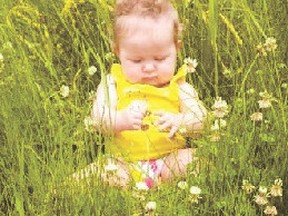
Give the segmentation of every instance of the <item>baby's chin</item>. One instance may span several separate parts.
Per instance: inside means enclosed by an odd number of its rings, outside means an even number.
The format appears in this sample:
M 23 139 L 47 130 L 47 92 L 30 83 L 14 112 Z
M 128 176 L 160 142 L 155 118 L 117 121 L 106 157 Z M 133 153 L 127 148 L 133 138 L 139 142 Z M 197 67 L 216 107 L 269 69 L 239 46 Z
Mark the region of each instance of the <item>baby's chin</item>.
M 155 77 L 156 78 L 143 78 L 140 80 L 129 80 L 128 78 L 128 82 L 132 83 L 133 84 L 139 84 L 148 85 L 160 88 L 165 86 L 169 84 L 169 81 L 159 80 L 159 79 Z
M 158 88 L 166 86 L 168 83 L 169 85 L 169 81 L 159 80 L 159 79 L 155 77 L 156 78 L 145 78 L 140 81 L 141 84 L 152 85 L 150 86 L 158 87 Z

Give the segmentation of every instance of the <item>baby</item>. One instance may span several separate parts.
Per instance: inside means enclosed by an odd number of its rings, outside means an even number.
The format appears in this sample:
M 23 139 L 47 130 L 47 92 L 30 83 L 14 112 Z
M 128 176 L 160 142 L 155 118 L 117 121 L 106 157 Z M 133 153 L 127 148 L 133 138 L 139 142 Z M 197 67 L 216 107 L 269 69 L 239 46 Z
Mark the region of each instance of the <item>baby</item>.
M 185 175 L 187 167 L 192 161 L 192 148 L 186 148 L 185 136 L 194 136 L 203 129 L 203 122 L 206 116 L 207 112 L 199 99 L 196 91 L 185 79 L 187 68 L 184 64 L 177 72 L 176 70 L 177 53 L 180 47 L 181 25 L 176 11 L 169 0 L 117 0 L 115 9 L 114 32 L 114 40 L 113 49 L 121 64 L 112 64 L 111 73 L 103 78 L 97 90 L 97 96 L 93 105 L 92 116 L 98 130 L 110 135 L 112 131 L 113 138 L 110 144 L 105 144 L 105 151 L 109 158 L 109 165 L 117 166 L 117 171 L 112 175 L 106 176 L 104 180 L 111 184 L 125 187 L 132 182 L 143 182 L 149 187 L 157 185 L 161 182 Z

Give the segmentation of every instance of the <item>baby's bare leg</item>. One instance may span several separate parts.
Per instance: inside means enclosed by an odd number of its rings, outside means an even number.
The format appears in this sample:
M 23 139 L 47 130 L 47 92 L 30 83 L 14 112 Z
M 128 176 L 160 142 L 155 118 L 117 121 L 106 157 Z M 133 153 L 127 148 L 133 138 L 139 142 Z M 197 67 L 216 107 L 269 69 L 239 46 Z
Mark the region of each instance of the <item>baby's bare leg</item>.
M 131 180 L 130 173 L 127 164 L 123 161 L 119 159 L 108 159 L 108 162 L 106 166 L 104 166 L 104 168 L 103 172 L 101 176 L 103 181 L 106 183 L 107 183 L 112 186 L 116 186 L 126 188 Z
M 188 164 L 190 164 L 191 163 L 193 158 L 192 155 L 194 155 L 195 151 L 195 150 L 194 150 L 190 148 L 186 149 L 180 149 L 172 153 L 166 157 L 163 167 L 161 171 L 161 180 L 164 181 L 170 180 L 176 177 L 183 176 L 186 174 Z
M 84 168 L 72 174 L 72 180 L 76 180 L 76 182 L 89 178 L 93 176 L 99 177 L 100 176 L 103 181 L 109 185 L 114 186 L 127 187 L 130 181 L 130 174 L 127 166 L 125 162 L 119 159 L 114 159 L 108 158 L 104 165 L 100 163 L 95 162 L 90 164 Z M 103 169 L 99 168 L 103 167 Z

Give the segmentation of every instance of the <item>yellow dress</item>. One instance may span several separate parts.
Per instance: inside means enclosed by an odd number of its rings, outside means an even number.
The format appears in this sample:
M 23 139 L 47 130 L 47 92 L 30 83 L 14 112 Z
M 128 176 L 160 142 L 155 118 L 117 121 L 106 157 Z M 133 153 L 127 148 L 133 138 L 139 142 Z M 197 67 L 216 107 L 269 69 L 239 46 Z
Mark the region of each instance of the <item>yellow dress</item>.
M 127 107 L 133 100 L 145 100 L 148 106 L 148 114 L 143 120 L 147 127 L 146 127 L 141 130 L 126 130 L 116 134 L 111 144 L 107 146 L 107 150 L 114 156 L 123 158 L 128 161 L 134 161 L 154 159 L 160 158 L 178 149 L 185 147 L 185 139 L 178 133 L 172 138 L 168 138 L 168 132 L 159 131 L 153 124 L 153 122 L 157 117 L 153 115 L 153 112 L 160 111 L 166 111 L 174 113 L 180 113 L 180 108 L 179 93 L 178 91 L 179 87 L 178 80 L 184 80 L 186 76 L 186 69 L 183 65 L 167 86 L 160 88 L 145 84 L 135 84 L 127 82 L 125 79 L 122 72 L 122 68 L 120 64 L 113 64 L 111 70 L 111 74 L 115 80 L 118 98 L 117 105 L 117 111 Z

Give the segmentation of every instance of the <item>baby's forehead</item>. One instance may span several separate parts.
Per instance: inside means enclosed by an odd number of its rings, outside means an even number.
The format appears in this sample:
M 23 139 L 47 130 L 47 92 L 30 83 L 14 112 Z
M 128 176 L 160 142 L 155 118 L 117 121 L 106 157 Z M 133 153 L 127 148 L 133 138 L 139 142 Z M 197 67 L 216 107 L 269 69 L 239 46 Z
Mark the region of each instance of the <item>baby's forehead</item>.
M 155 33 L 159 31 L 164 33 L 164 31 L 173 33 L 173 27 L 174 25 L 173 20 L 166 16 L 150 17 L 130 15 L 119 19 L 117 24 L 118 26 L 117 31 L 116 33 L 124 36 L 129 35 L 136 34 L 134 33 L 140 32 L 146 34 L 153 32 Z

